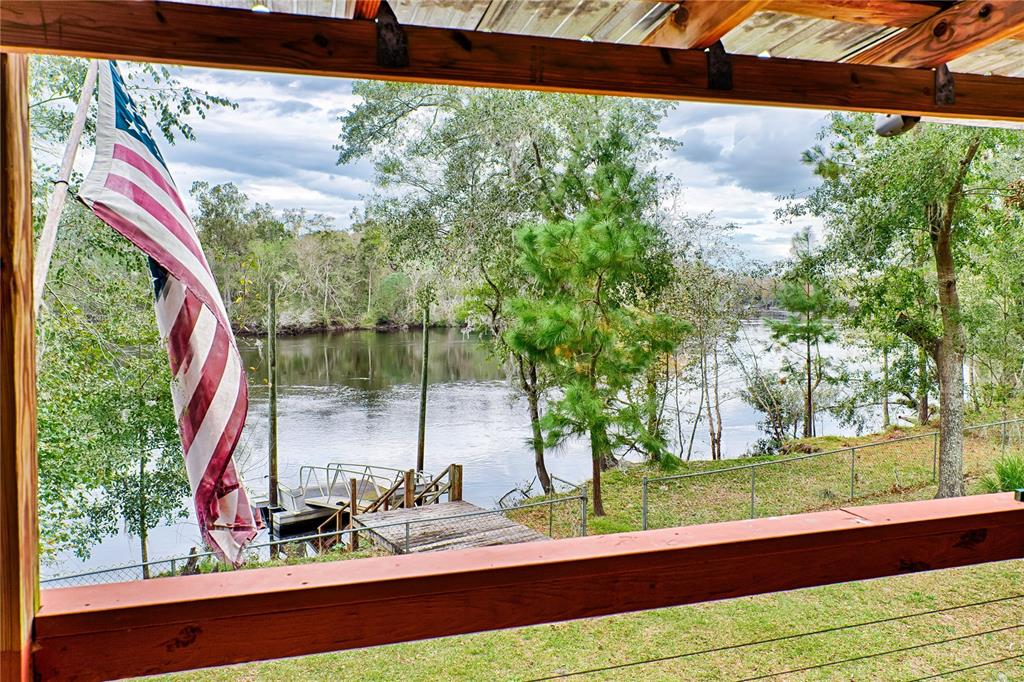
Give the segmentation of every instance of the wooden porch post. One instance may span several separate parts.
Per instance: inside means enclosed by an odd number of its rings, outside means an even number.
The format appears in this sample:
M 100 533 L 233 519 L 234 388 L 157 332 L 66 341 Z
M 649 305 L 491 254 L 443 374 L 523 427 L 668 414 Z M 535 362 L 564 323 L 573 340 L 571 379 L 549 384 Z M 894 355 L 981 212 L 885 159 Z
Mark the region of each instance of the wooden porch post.
M 31 168 L 28 114 L 28 76 L 26 55 L 4 53 L 0 55 L 0 244 L 0 604 L 0 680 L 32 680 L 31 646 L 32 626 L 38 603 L 36 428 L 36 375 L 32 275 L 33 237 L 31 210 Z

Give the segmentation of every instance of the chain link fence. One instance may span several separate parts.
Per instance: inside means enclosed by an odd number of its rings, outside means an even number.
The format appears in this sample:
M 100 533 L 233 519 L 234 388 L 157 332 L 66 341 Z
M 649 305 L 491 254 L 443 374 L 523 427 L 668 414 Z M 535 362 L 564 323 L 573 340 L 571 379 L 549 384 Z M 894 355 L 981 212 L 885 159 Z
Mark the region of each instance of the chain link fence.
M 518 542 L 546 538 L 558 539 L 586 535 L 587 498 L 586 489 L 577 486 L 570 492 L 556 494 L 540 501 L 502 508 L 369 525 L 254 544 L 245 549 L 242 568 L 255 568 L 274 560 L 293 561 L 343 559 L 356 556 L 347 551 L 353 544 L 367 547 L 367 543 L 386 552 L 399 553 L 456 549 L 473 533 L 492 532 L 495 538 L 513 539 Z M 144 579 L 232 570 L 231 566 L 212 552 L 198 552 L 194 550 L 188 555 L 157 559 L 146 562 L 109 566 L 71 574 L 42 577 L 40 583 L 44 589 L 140 580 Z M 516 523 L 525 528 L 508 528 Z
M 761 461 L 684 474 L 642 478 L 641 528 L 648 529 L 792 514 L 838 507 L 853 500 L 883 497 L 888 501 L 916 500 L 936 481 L 940 434 L 936 431 L 828 451 Z M 1001 453 L 1024 446 L 1024 422 L 1023 418 L 965 427 L 965 467 L 968 473 L 975 472 L 992 457 L 995 447 Z

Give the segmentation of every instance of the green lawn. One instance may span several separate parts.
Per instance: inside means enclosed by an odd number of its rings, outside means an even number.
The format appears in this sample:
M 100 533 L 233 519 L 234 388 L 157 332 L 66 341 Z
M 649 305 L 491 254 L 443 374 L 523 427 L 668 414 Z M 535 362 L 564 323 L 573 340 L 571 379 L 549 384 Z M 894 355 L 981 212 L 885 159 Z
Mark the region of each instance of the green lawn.
M 209 681 L 222 680 L 522 680 L 767 639 L 1024 593 L 1024 560 L 943 571 L 565 623 L 186 673 L 166 678 Z M 1023 599 L 903 620 L 589 675 L 581 679 L 616 680 L 732 680 L 925 643 L 1022 623 Z M 905 680 L 1013 655 L 1024 655 L 1024 630 L 1012 630 L 777 678 L 789 680 Z M 997 680 L 999 671 L 1009 680 L 1024 679 L 1024 658 L 942 679 L 951 680 Z
M 1024 627 L 977 635 L 982 632 L 1024 624 L 1024 598 L 731 649 L 726 647 L 1024 594 L 1024 561 L 1013 561 L 571 622 L 178 674 L 163 679 L 204 681 L 229 680 L 525 680 L 719 648 L 718 651 L 582 675 L 581 680 L 739 680 L 782 671 L 808 668 L 769 680 L 909 680 L 1009 657 L 1022 658 L 942 676 L 942 680 L 1024 680 Z M 758 470 L 758 515 L 814 510 L 849 504 L 850 459 L 848 454 L 835 462 L 823 458 Z M 750 513 L 749 471 L 651 487 L 651 527 L 744 518 Z M 931 440 L 891 444 L 857 453 L 856 504 L 928 498 L 935 493 L 931 478 Z M 640 480 L 659 472 L 643 467 L 611 472 L 605 478 L 606 518 L 589 517 L 590 533 L 635 530 L 640 520 Z M 988 435 L 969 438 L 965 454 L 972 487 L 999 450 Z M 570 533 L 575 505 L 566 505 L 553 520 L 557 536 Z M 825 449 L 877 441 L 876 435 L 860 439 L 825 439 L 810 446 Z M 549 521 L 546 509 L 519 515 L 521 520 L 546 532 Z M 721 467 L 730 463 L 692 463 L 687 470 Z M 857 657 L 862 659 L 825 667 L 811 667 Z M 893 439 L 908 433 L 895 431 L 886 437 Z M 957 641 L 920 646 L 955 637 Z

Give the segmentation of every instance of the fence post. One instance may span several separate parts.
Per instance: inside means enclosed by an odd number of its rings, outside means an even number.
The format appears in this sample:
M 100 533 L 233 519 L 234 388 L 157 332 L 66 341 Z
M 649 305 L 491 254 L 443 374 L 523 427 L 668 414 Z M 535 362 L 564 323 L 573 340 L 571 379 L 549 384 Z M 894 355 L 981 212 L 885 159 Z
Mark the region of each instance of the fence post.
M 1000 448 L 1001 455 L 1004 455 L 1005 453 L 1007 441 L 1007 434 L 1006 423 L 1004 420 L 1001 425 L 1000 440 L 1001 450 Z
M 413 507 L 415 498 L 415 479 L 413 470 L 406 470 L 404 473 L 404 508 L 408 509 Z
M 937 479 L 937 475 L 939 443 L 939 432 L 935 431 L 933 434 L 933 457 L 932 480 L 933 484 Z
M 581 494 L 580 498 L 581 504 L 581 536 L 587 536 L 587 512 L 588 498 L 585 486 L 580 486 Z
M 750 517 L 751 519 L 755 518 L 756 482 L 756 466 L 751 466 L 751 484 L 750 507 Z
M 351 531 L 348 539 L 349 551 L 356 551 L 358 548 L 358 535 L 355 529 L 355 517 L 358 512 L 358 482 L 355 478 L 351 478 L 349 484 L 349 528 Z
M 548 536 L 553 538 L 553 504 L 554 500 L 552 499 L 548 501 L 549 513 L 549 531 Z
M 642 507 L 641 511 L 642 519 L 642 530 L 648 530 L 648 477 L 645 475 L 642 480 Z
M 852 501 L 855 496 L 856 473 L 855 469 L 856 463 L 856 448 L 851 448 L 850 469 L 850 500 Z

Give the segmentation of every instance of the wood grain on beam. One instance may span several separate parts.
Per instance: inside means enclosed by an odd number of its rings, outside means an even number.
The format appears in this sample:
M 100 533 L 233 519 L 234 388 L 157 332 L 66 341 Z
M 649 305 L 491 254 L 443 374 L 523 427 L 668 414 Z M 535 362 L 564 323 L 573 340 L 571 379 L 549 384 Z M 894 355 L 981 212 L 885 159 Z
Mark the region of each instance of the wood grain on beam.
M 275 658 L 603 615 L 1024 557 L 1024 506 L 1008 494 L 873 506 L 774 518 L 447 552 L 387 557 L 44 591 L 36 626 L 35 666 L 46 680 L 116 678 L 268 658 Z M 253 637 L 255 622 L 268 637 Z
M 4 0 L 0 5 L 0 47 L 11 50 L 307 74 L 629 96 L 927 115 L 935 112 L 947 117 L 1023 120 L 1024 79 L 957 74 L 956 104 L 939 106 L 934 103 L 932 74 L 926 71 L 732 55 L 733 89 L 710 90 L 705 52 L 410 26 L 405 26 L 410 64 L 401 68 L 379 67 L 376 62 L 376 34 L 374 22 L 253 12 L 178 3 L 105 0 Z
M 37 599 L 38 584 L 36 503 L 35 340 L 32 286 L 33 232 L 31 214 L 31 174 L 27 56 L 4 53 L 0 55 L 0 235 L 0 605 L 0 680 L 31 681 L 30 636 Z
M 687 0 L 668 13 L 660 25 L 644 38 L 642 44 L 662 47 L 684 49 L 702 49 L 710 46 L 757 11 L 764 8 L 768 4 L 768 0 Z
M 770 0 L 767 10 L 836 21 L 893 27 L 908 27 L 916 25 L 944 9 L 951 2 L 922 2 L 914 0 Z
M 880 65 L 909 68 L 935 67 L 993 43 L 1015 35 L 1024 27 L 1024 0 L 1008 0 L 1001 2 L 990 0 L 964 0 L 950 8 L 934 15 L 910 28 L 849 58 L 850 63 Z

